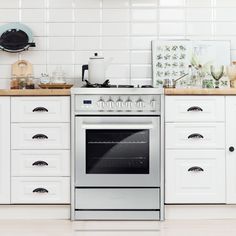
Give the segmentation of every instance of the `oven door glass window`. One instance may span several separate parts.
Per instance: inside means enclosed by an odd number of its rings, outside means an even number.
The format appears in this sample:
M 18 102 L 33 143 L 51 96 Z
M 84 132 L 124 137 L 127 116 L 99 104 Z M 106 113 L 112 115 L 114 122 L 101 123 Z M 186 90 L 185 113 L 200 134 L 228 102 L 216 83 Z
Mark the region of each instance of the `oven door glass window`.
M 149 174 L 149 130 L 94 130 L 86 130 L 86 173 L 89 174 Z

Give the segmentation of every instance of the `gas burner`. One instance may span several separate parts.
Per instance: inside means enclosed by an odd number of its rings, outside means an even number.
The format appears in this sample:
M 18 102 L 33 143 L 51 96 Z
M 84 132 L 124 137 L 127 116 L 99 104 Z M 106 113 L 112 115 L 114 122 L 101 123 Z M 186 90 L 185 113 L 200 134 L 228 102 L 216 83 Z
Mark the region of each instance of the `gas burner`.
M 134 88 L 134 85 L 118 85 L 118 88 Z
M 97 84 L 99 83 L 93 84 L 92 84 L 87 80 L 85 80 L 86 83 L 87 84 L 82 87 L 93 88 L 114 88 L 118 87 L 115 85 L 111 85 L 109 84 L 110 82 L 111 81 L 107 80 L 102 84 Z
M 142 85 L 141 88 L 153 88 L 153 86 L 151 85 Z

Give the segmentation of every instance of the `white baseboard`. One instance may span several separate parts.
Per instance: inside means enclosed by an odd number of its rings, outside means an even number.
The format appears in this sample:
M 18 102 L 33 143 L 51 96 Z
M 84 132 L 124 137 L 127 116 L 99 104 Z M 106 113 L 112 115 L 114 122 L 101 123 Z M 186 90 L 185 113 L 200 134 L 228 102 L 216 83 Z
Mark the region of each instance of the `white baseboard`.
M 165 208 L 165 219 L 236 219 L 236 205 L 166 205 Z
M 0 205 L 0 219 L 52 219 L 59 219 L 61 220 L 70 219 L 70 205 Z

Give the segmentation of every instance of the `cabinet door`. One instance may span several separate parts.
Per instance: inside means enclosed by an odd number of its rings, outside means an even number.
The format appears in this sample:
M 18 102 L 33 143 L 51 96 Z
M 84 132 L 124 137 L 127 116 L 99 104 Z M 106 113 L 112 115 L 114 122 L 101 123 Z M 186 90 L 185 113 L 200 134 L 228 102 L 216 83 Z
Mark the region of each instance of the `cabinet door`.
M 10 202 L 10 97 L 0 97 L 0 150 L 0 204 L 9 204 Z
M 168 150 L 166 152 L 166 172 L 165 170 L 166 178 L 166 184 L 165 188 L 166 192 L 165 201 L 170 204 L 179 203 L 193 204 L 208 203 L 225 203 L 225 150 Z
M 236 204 L 236 96 L 227 96 L 226 99 L 226 191 L 227 189 L 226 195 L 226 199 L 227 203 L 232 204 Z M 231 153 L 229 149 L 230 147 L 234 147 L 235 150 Z

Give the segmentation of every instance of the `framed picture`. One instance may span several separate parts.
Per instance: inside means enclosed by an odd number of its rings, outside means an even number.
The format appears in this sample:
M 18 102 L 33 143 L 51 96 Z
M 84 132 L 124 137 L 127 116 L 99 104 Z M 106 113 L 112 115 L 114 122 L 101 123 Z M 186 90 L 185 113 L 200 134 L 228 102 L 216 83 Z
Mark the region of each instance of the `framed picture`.
M 230 41 L 204 40 L 193 41 L 191 40 L 153 40 L 152 43 L 152 59 L 153 81 L 153 87 L 162 87 L 163 81 L 165 79 L 177 79 L 183 75 L 188 73 L 189 66 L 196 67 L 200 65 L 204 68 L 206 75 L 210 75 L 210 65 L 229 65 L 231 60 L 230 57 Z

